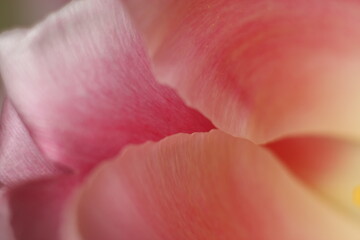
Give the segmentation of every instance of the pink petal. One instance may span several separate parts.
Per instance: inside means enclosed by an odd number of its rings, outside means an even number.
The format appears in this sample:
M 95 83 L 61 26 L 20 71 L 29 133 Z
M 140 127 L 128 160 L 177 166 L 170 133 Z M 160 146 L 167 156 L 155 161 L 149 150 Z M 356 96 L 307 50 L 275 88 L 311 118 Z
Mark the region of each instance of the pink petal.
M 117 160 L 108 162 L 94 172 L 87 182 L 79 191 L 69 211 L 69 219 L 65 223 L 63 240 L 119 240 L 207 240 L 211 239 L 236 240 L 250 239 L 255 240 L 333 240 L 346 239 L 357 240 L 360 235 L 358 225 L 332 209 L 315 197 L 287 172 L 274 156 L 264 149 L 246 140 L 234 138 L 216 130 L 209 133 L 201 133 L 190 135 L 180 134 L 169 137 L 157 143 L 148 143 L 144 145 L 127 148 Z
M 66 169 L 44 159 L 23 123 L 13 106 L 9 101 L 5 101 L 2 109 L 0 131 L 0 184 L 9 185 L 13 185 L 29 179 L 39 178 L 56 175 L 63 173 Z
M 360 193 L 360 145 L 357 143 L 343 140 L 320 137 L 309 137 L 286 138 L 269 144 L 266 146 L 275 153 L 287 166 L 295 175 L 311 187 L 336 206 L 344 210 L 345 213 L 354 216 L 360 220 L 360 199 L 357 198 Z
M 59 227 L 62 220 L 65 203 L 76 185 L 78 184 L 78 180 L 74 177 L 66 176 L 51 179 L 47 179 L 30 182 L 10 190 L 8 194 L 9 202 L 9 207 L 11 211 L 11 223 L 16 240 L 59 240 Z
M 155 73 L 159 81 L 176 89 L 188 104 L 198 109 L 214 122 L 216 126 L 233 135 L 249 138 L 257 142 L 264 142 L 287 135 L 311 133 L 350 137 L 360 139 L 360 108 L 356 106 L 360 101 L 360 66 L 360 29 L 357 25 L 360 21 L 360 1 L 344 0 L 321 0 L 315 1 L 293 0 L 255 0 L 247 1 L 225 0 L 123 0 L 139 29 L 143 32 L 154 66 Z
M 142 41 L 130 24 L 118 0 L 89 0 L 87 1 L 75 1 L 30 30 L 17 31 L 4 34 L 0 41 L 1 71 L 10 98 L 40 149 L 47 158 L 83 169 L 91 166 L 118 153 L 125 144 L 143 142 L 147 140 L 158 140 L 166 136 L 180 132 L 208 131 L 214 126 L 197 111 L 187 108 L 174 91 L 155 82 L 142 46 Z
M 14 233 L 13 235 L 13 230 L 10 223 L 10 211 L 8 203 L 8 199 L 7 198 L 6 193 L 3 189 L 1 190 L 0 191 L 0 233 L 3 240 L 15 240 Z

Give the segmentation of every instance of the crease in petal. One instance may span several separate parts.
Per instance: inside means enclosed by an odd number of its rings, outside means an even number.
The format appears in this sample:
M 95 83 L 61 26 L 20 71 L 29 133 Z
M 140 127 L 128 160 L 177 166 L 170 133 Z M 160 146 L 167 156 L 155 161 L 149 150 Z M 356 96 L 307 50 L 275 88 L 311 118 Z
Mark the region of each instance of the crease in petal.
M 76 169 L 85 170 L 91 168 L 99 162 L 115 155 L 127 144 L 141 143 L 150 140 L 158 140 L 166 136 L 180 132 L 188 133 L 206 131 L 214 128 L 210 121 L 193 109 L 187 107 L 177 95 L 175 91 L 156 82 L 150 69 L 148 59 L 143 48 L 142 41 L 132 26 L 120 2 L 116 0 L 90 0 L 88 1 L 74 1 L 29 30 L 18 30 L 3 34 L 0 40 L 1 72 L 7 94 L 29 130 L 34 140 L 47 159 L 63 163 Z
M 357 194 L 360 184 L 360 147 L 358 143 L 342 139 L 338 139 L 315 136 L 303 136 L 283 139 L 265 145 L 277 155 L 280 160 L 300 179 L 315 190 L 345 213 L 352 216 L 360 222 L 360 210 L 359 203 L 357 199 Z
M 0 184 L 7 186 L 12 186 L 31 179 L 41 178 L 63 174 L 69 170 L 64 167 L 53 163 L 45 159 L 34 142 L 25 126 L 11 103 L 7 100 L 5 100 L 2 110 L 1 116 L 0 135 Z
M 148 240 L 187 239 L 192 240 L 227 239 L 242 239 L 265 240 L 269 239 L 290 240 L 319 240 L 358 239 L 360 232 L 357 224 L 330 208 L 300 184 L 269 151 L 246 140 L 234 138 L 215 129 L 209 133 L 179 134 L 165 138 L 160 142 L 128 147 L 119 157 L 102 165 L 95 170 L 75 195 L 68 208 L 67 220 L 64 224 L 63 239 L 69 240 L 92 239 L 113 240 L 117 239 L 130 240 Z
M 176 89 L 189 105 L 199 110 L 219 128 L 230 134 L 250 139 L 259 143 L 267 142 L 287 136 L 310 134 L 337 136 L 359 139 L 360 133 L 360 112 L 356 105 L 360 100 L 358 95 L 360 71 L 358 66 L 360 61 L 360 49 L 358 43 L 360 39 L 360 31 L 356 23 L 360 21 L 360 6 L 358 1 L 344 0 L 316 1 L 290 0 L 256 0 L 252 1 L 216 0 L 205 1 L 199 0 L 151 0 L 149 10 L 142 7 L 150 1 L 138 0 L 123 0 L 139 30 L 143 33 L 153 64 L 156 77 L 159 81 Z

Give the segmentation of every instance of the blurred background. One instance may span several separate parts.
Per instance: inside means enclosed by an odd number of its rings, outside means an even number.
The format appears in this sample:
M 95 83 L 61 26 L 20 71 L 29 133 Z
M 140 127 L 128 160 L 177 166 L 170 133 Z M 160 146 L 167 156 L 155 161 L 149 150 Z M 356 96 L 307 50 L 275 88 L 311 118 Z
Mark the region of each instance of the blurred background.
M 29 26 L 40 20 L 53 11 L 57 10 L 71 0 L 0 0 L 0 32 L 11 28 Z

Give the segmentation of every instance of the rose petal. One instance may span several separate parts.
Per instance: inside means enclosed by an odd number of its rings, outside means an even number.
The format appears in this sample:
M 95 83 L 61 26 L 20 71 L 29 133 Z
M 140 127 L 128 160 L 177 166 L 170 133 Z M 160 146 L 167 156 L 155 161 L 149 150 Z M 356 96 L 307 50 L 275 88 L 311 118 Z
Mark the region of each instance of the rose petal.
M 202 1 L 198 0 L 124 0 L 132 16 L 145 37 L 154 65 L 154 69 L 158 80 L 178 90 L 187 103 L 204 113 L 218 127 L 230 134 L 252 139 L 257 142 L 264 142 L 287 135 L 313 133 L 360 138 L 360 110 L 357 106 L 360 101 L 360 46 L 360 29 L 357 24 L 360 20 L 360 1 L 342 0 L 325 0 L 315 1 L 293 0 L 255 0 L 251 1 L 219 0 Z
M 11 221 L 16 240 L 59 240 L 59 227 L 62 220 L 64 206 L 68 198 L 78 183 L 78 179 L 70 176 L 64 176 L 51 179 L 47 179 L 30 182 L 15 188 L 9 191 L 9 201 L 11 213 Z
M 345 218 L 317 199 L 292 177 L 273 155 L 264 149 L 246 140 L 236 139 L 216 130 L 209 133 L 201 133 L 190 135 L 181 134 L 169 137 L 157 143 L 148 143 L 144 145 L 127 148 L 119 158 L 104 165 L 95 171 L 84 186 L 78 193 L 72 206 L 63 239 L 70 240 L 84 239 L 89 240 L 111 240 L 115 239 L 130 240 L 178 240 L 241 239 L 264 240 L 272 239 L 283 240 L 320 240 L 359 239 L 360 229 L 349 219 Z
M 142 46 L 142 42 L 127 19 L 120 3 L 116 0 L 91 0 L 87 1 L 75 1 L 30 30 L 5 33 L 0 41 L 1 69 L 7 91 L 11 100 L 30 131 L 33 138 L 47 158 L 80 168 L 87 168 L 118 153 L 125 144 L 132 143 L 139 143 L 149 140 L 158 140 L 168 135 L 180 132 L 208 131 L 214 126 L 196 111 L 185 106 L 174 91 L 155 82 Z
M 10 221 L 10 215 L 9 211 L 10 211 L 7 198 L 6 193 L 2 188 L 0 191 L 0 230 L 1 236 L 3 240 L 15 240 L 12 227 L 11 228 Z
M 313 137 L 309 136 L 307 137 L 289 138 L 280 140 L 267 145 L 296 175 L 306 183 L 311 186 L 332 202 L 341 207 L 347 212 L 360 219 L 360 199 L 357 199 L 357 195 L 360 194 L 360 144 L 338 139 L 319 137 Z
M 5 101 L 1 114 L 0 137 L 0 185 L 13 185 L 31 179 L 57 175 L 65 172 L 66 170 L 64 167 L 55 165 L 55 164 L 44 159 L 23 123 L 13 106 L 9 101 Z

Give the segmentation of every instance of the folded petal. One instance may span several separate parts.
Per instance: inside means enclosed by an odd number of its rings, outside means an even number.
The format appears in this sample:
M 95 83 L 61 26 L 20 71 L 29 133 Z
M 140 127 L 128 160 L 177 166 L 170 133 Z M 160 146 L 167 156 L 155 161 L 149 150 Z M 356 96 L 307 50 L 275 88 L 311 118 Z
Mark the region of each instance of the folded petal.
M 2 110 L 0 124 L 0 185 L 10 186 L 30 179 L 41 178 L 48 176 L 52 176 L 61 174 L 68 170 L 65 167 L 57 165 L 52 162 L 46 160 L 40 152 L 30 135 L 26 127 L 10 102 L 5 100 Z
M 32 181 L 12 189 L 8 191 L 9 210 L 11 213 L 11 224 L 16 240 L 59 240 L 59 227 L 62 220 L 65 204 L 74 189 L 78 183 L 78 179 L 70 176 L 63 176 L 61 177 Z
M 91 0 L 87 1 L 75 1 L 30 30 L 19 30 L 3 34 L 0 40 L 1 73 L 10 99 L 46 158 L 65 163 L 75 168 L 88 168 L 100 161 L 113 156 L 127 143 L 139 143 L 149 140 L 157 140 L 169 135 L 180 132 L 208 131 L 214 126 L 196 111 L 187 107 L 173 90 L 156 83 L 150 70 L 148 61 L 143 49 L 141 40 L 128 20 L 118 0 Z
M 151 143 L 127 148 L 120 157 L 103 165 L 94 172 L 77 194 L 69 210 L 70 215 L 65 227 L 64 240 L 99 240 L 113 240 L 117 239 L 128 240 L 184 240 L 207 240 L 212 239 L 241 240 L 245 239 L 260 240 L 276 239 L 281 240 L 329 240 L 350 239 L 357 240 L 360 235 L 360 230 L 355 223 L 339 214 L 315 197 L 293 178 L 274 156 L 264 149 L 246 140 L 237 139 L 215 130 L 209 133 L 199 133 L 190 135 L 180 134 L 169 137 L 157 143 Z
M 322 137 L 306 136 L 308 137 L 287 138 L 268 144 L 267 147 L 275 153 L 288 167 L 296 176 L 312 187 L 333 203 L 340 209 L 360 220 L 360 147 L 359 143 L 336 139 Z
M 122 0 L 127 6 L 135 22 L 145 37 L 154 66 L 155 75 L 160 82 L 177 89 L 186 102 L 206 115 L 216 126 L 233 135 L 249 138 L 257 142 L 266 142 L 279 137 L 297 134 L 312 133 L 360 138 L 360 108 L 356 107 L 360 101 L 360 70 L 359 66 L 360 58 L 360 29 L 357 24 L 360 20 L 360 1 L 344 0 L 321 0 L 315 1 L 293 0 L 258 0 L 248 1 L 226 0 Z

